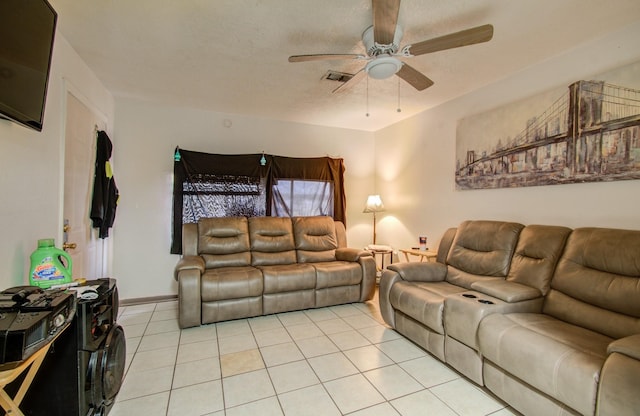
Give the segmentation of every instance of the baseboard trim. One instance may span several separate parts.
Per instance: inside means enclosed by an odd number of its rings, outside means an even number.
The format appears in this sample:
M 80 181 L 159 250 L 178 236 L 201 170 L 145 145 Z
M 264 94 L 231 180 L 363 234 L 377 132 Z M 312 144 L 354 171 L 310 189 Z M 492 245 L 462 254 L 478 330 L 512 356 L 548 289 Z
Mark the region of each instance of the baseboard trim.
M 123 299 L 119 301 L 120 306 L 129 306 L 143 304 L 164 302 L 173 301 L 177 300 L 177 295 L 167 295 L 163 296 L 159 296 L 139 298 Z

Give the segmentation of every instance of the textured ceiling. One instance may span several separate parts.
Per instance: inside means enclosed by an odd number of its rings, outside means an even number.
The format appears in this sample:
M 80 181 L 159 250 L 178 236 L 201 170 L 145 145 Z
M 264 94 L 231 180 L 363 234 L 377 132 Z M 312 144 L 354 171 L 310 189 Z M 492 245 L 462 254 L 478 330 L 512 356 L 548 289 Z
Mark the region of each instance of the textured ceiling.
M 386 80 L 363 80 L 348 91 L 336 94 L 331 93 L 339 84 L 322 78 L 328 70 L 356 73 L 364 64 L 357 61 L 328 61 L 293 63 L 287 61 L 288 55 L 326 53 L 365 53 L 360 34 L 372 23 L 371 0 L 49 0 L 59 14 L 58 29 L 115 97 L 128 97 L 227 113 L 370 131 L 374 131 L 502 78 L 524 68 L 640 19 L 640 1 L 630 0 L 402 0 L 398 22 L 405 28 L 401 46 L 487 23 L 494 24 L 494 37 L 490 42 L 411 58 L 407 62 L 436 82 L 434 86 L 419 93 L 395 76 Z

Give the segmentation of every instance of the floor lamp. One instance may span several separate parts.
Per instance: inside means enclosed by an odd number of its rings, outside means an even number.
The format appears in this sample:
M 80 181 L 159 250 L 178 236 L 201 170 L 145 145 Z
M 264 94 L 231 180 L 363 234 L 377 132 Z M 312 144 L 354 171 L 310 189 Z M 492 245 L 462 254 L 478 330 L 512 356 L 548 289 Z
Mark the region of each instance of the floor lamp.
M 385 210 L 384 205 L 381 199 L 380 195 L 369 195 L 364 209 L 362 213 L 373 213 L 373 244 L 376 245 L 376 213 L 380 212 Z

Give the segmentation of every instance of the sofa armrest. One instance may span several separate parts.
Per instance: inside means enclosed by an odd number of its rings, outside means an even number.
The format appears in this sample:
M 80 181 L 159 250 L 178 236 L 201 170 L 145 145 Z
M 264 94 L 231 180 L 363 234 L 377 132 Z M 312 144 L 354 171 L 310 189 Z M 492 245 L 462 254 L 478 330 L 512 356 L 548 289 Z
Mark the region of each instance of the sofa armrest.
M 498 279 L 485 279 L 487 280 L 477 281 L 471 284 L 471 288 L 474 290 L 485 294 L 509 303 L 514 303 L 538 298 L 542 296 L 542 294 L 538 289 L 519 283 Z
M 443 264 L 435 262 L 428 262 L 424 263 L 420 262 L 409 262 L 405 263 L 398 263 L 389 265 L 387 269 L 396 272 L 402 280 L 421 282 L 429 282 L 444 281 L 447 273 L 447 266 Z
M 596 415 L 616 415 L 626 416 L 637 415 L 637 411 L 640 407 L 640 395 L 638 395 L 638 387 L 640 383 L 640 334 L 636 334 L 611 342 L 607 349 L 609 355 L 606 360 L 601 371 L 596 404 Z
M 611 354 L 615 352 L 625 355 L 636 360 L 640 360 L 640 334 L 636 334 L 623 338 L 619 339 L 610 343 L 607 349 L 607 353 Z
M 393 307 L 390 302 L 390 292 L 393 285 L 397 282 L 402 280 L 402 279 L 399 273 L 391 269 L 387 269 L 382 272 L 380 279 L 378 295 L 379 297 L 379 302 L 380 312 L 384 320 L 390 327 L 395 328 L 395 315 Z
M 362 270 L 362 276 L 361 291 L 360 302 L 365 302 L 372 299 L 375 296 L 377 267 L 373 256 L 366 254 L 359 256 L 357 261 L 360 265 Z
M 177 282 L 178 280 L 178 275 L 180 271 L 187 270 L 198 270 L 200 274 L 204 273 L 205 267 L 205 263 L 203 258 L 199 256 L 183 256 L 178 262 L 174 270 L 174 277 Z
M 178 262 L 174 270 L 174 277 L 178 283 L 179 319 L 179 324 L 180 328 L 185 328 L 201 325 L 201 294 L 200 290 L 201 282 L 201 277 L 205 270 L 205 262 L 203 258 L 199 256 L 189 255 L 184 255 Z
M 372 255 L 369 251 L 352 248 L 337 248 L 335 252 L 336 260 L 343 261 L 356 262 L 362 257 L 371 257 Z
M 361 302 L 365 302 L 373 298 L 375 294 L 376 274 L 377 272 L 375 259 L 369 251 L 354 248 L 340 247 L 335 250 L 336 260 L 357 263 L 359 263 L 362 271 L 361 293 L 359 300 Z
M 435 281 L 444 281 L 447 272 L 447 268 L 444 264 L 436 263 L 406 262 L 408 263 L 398 263 L 389 265 L 386 270 L 384 270 L 380 279 L 379 292 L 379 300 L 380 312 L 385 322 L 394 329 L 395 327 L 395 313 L 389 298 L 393 285 L 402 280 L 409 281 L 420 281 L 424 282 Z
M 178 284 L 178 294 L 179 324 L 180 328 L 186 328 L 201 325 L 201 285 L 201 274 L 199 270 L 195 269 L 187 269 L 176 272 Z

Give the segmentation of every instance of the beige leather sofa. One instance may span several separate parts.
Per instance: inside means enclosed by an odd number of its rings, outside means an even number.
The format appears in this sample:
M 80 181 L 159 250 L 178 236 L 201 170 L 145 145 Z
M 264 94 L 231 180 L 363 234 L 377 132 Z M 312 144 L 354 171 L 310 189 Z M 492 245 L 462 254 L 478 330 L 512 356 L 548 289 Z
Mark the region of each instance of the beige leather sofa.
M 346 247 L 346 232 L 343 224 L 328 217 L 261 217 L 203 218 L 197 223 L 183 225 L 183 254 L 175 269 L 175 277 L 178 282 L 179 298 L 179 326 L 183 328 L 227 320 L 369 300 L 374 296 L 376 276 L 376 262 L 369 252 Z
M 467 221 L 445 233 L 438 250 L 438 261 L 430 263 L 397 263 L 389 266 L 381 277 L 379 298 L 382 316 L 389 325 L 476 383 L 486 388 L 524 415 L 640 415 L 640 231 L 597 228 L 570 228 L 491 221 Z

